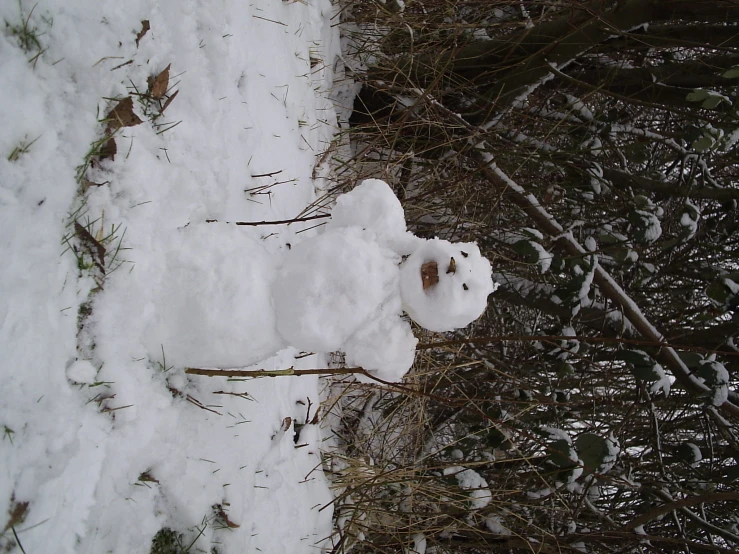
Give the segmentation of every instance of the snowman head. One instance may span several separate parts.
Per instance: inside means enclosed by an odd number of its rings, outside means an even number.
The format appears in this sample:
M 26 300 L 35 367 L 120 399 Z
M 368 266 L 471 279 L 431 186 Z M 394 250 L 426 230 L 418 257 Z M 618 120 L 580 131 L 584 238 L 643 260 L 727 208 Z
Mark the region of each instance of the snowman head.
M 491 275 L 491 267 L 489 261 L 481 255 L 476 243 L 453 243 L 439 239 L 432 239 L 425 242 L 406 259 L 401 266 L 400 286 L 403 309 L 418 324 L 432 331 L 442 332 L 464 327 L 480 316 L 486 308 L 488 295 L 495 290 Z

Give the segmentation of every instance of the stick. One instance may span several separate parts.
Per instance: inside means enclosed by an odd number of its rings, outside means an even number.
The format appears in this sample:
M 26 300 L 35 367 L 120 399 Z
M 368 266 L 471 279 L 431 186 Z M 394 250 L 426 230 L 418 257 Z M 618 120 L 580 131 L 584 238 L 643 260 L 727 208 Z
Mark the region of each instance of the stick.
M 295 369 L 291 367 L 287 369 L 271 370 L 229 370 L 194 368 L 186 368 L 184 373 L 188 374 L 212 377 L 215 376 L 232 377 L 246 377 L 250 378 L 291 376 L 314 375 L 335 375 L 366 374 L 365 370 L 359 367 L 351 368 L 333 368 L 311 369 Z
M 317 215 L 285 220 L 262 221 L 256 222 L 244 222 L 240 221 L 234 222 L 223 222 L 226 223 L 242 226 L 258 226 L 267 225 L 288 224 L 298 222 L 302 222 L 331 217 L 330 213 Z M 212 219 L 207 219 L 206 223 L 218 222 L 218 220 Z

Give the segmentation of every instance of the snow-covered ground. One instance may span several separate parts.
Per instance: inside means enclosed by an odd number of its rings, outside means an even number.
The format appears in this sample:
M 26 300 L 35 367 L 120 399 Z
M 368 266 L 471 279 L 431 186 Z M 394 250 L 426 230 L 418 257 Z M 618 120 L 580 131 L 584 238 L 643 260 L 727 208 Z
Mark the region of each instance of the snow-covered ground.
M 331 531 L 331 494 L 320 466 L 321 433 L 317 425 L 305 425 L 295 443 L 295 426 L 312 421 L 320 399 L 316 376 L 237 381 L 184 375 L 177 344 L 157 344 L 157 307 L 172 294 L 181 301 L 183 281 L 193 283 L 192 303 L 173 301 L 195 327 L 215 329 L 264 360 L 257 367 L 266 369 L 327 367 L 322 355 L 305 356 L 291 347 L 273 354 L 259 330 L 270 326 L 259 306 L 228 304 L 228 294 L 209 284 L 245 265 L 236 255 L 253 256 L 247 287 L 266 286 L 270 254 L 279 254 L 316 233 L 314 221 L 285 225 L 247 227 L 204 222 L 282 220 L 298 216 L 324 193 L 326 169 L 323 156 L 336 133 L 336 113 L 329 96 L 337 87 L 338 32 L 330 0 L 229 2 L 109 0 L 0 2 L 0 7 L 0 183 L 0 345 L 0 519 L 2 552 L 39 553 L 148 553 L 158 531 L 160 543 L 179 540 L 188 551 L 289 553 L 318 552 Z M 183 241 L 182 227 L 211 226 L 212 248 L 192 249 Z M 98 157 L 108 114 L 117 152 L 112 160 Z M 195 334 L 185 338 L 195 353 L 206 339 Z M 140 124 L 125 110 L 128 96 Z

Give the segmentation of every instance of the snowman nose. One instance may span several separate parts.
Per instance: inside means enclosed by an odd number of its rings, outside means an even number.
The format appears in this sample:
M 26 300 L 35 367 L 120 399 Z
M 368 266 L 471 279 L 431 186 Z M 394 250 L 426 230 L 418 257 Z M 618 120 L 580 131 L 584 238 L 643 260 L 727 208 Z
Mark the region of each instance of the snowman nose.
M 454 274 L 456 271 L 456 264 L 455 259 L 451 256 L 449 266 L 446 272 L 446 274 L 450 274 L 448 273 Z
M 437 263 L 433 261 L 425 262 L 421 267 L 421 275 L 422 283 L 424 291 L 431 287 L 435 285 L 439 282 L 438 267 Z

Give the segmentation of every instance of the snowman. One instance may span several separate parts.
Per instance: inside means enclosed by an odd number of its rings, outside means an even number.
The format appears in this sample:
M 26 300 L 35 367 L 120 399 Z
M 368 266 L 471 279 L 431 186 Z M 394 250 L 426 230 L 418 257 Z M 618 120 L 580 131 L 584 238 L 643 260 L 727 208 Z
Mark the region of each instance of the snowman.
M 420 238 L 407 231 L 403 209 L 389 186 L 381 180 L 369 179 L 338 199 L 323 233 L 282 252 L 269 252 L 260 242 L 217 223 L 182 229 L 178 238 L 181 247 L 168 253 L 166 287 L 158 291 L 152 319 L 145 333 L 145 342 L 153 356 L 165 347 L 169 364 L 194 366 L 243 367 L 259 362 L 287 347 L 314 352 L 344 351 L 348 365 L 361 367 L 382 380 L 399 381 L 413 363 L 417 341 L 404 314 L 426 329 L 439 332 L 462 328 L 480 316 L 486 308 L 488 295 L 494 290 L 490 266 L 475 243 L 451 243 L 445 240 Z

